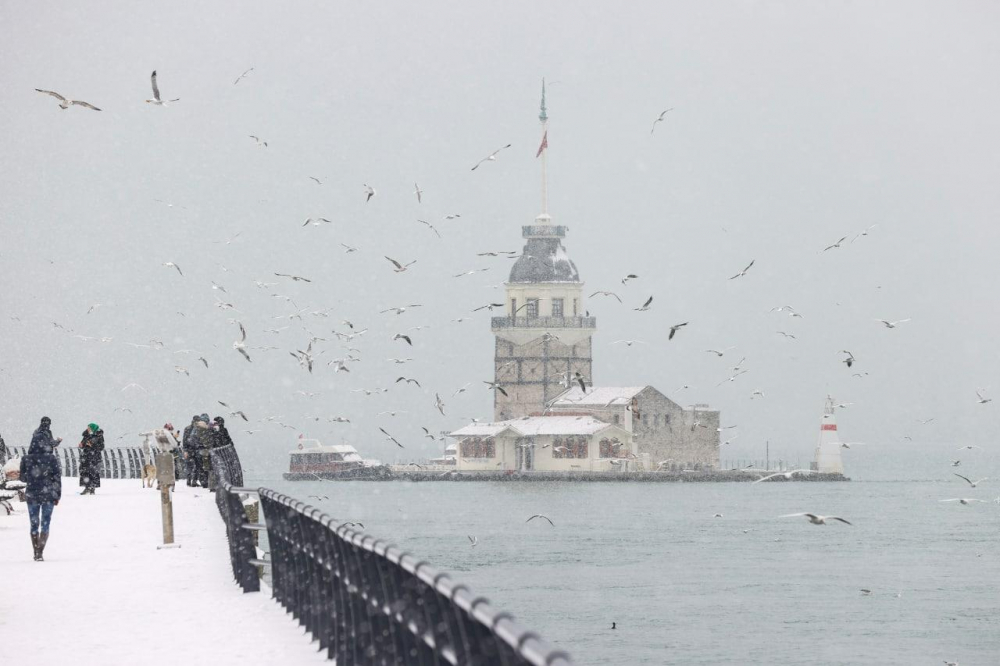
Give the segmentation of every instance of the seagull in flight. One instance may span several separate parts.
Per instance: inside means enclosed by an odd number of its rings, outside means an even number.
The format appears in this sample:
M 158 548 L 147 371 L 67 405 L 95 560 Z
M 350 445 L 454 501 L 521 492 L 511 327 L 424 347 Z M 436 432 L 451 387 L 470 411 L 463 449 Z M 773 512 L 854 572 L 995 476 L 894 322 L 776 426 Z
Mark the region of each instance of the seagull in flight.
M 824 252 L 830 249 L 839 248 L 841 247 L 841 243 L 846 240 L 849 236 L 844 236 L 834 243 L 824 248 Z
M 729 278 L 730 280 L 738 278 L 746 275 L 747 271 L 754 265 L 755 261 L 756 260 L 752 260 L 744 269 L 735 275 Z
M 444 408 L 445 404 L 440 397 L 438 393 L 435 393 L 435 406 L 442 415 L 443 416 L 445 415 Z
M 796 513 L 792 514 L 786 514 L 779 517 L 795 517 L 806 516 L 810 523 L 817 525 L 825 525 L 827 520 L 835 520 L 849 525 L 853 525 L 850 522 L 840 517 L 834 516 L 826 516 L 810 513 Z
M 612 343 L 613 344 L 617 344 L 624 343 L 627 347 L 631 347 L 632 345 L 637 343 L 640 344 L 648 344 L 644 342 L 637 340 L 619 340 Z
M 386 437 L 388 441 L 394 442 L 397 446 L 401 448 L 406 448 L 402 444 L 381 427 L 379 429 Z
M 673 338 L 680 328 L 687 326 L 689 322 L 685 322 L 683 323 L 677 324 L 670 327 L 668 338 L 668 341 L 673 339 Z
M 956 501 L 963 505 L 969 505 L 973 502 L 978 502 L 985 503 L 986 501 L 981 499 L 971 498 L 952 498 L 950 499 L 938 500 L 941 502 L 954 502 Z
M 705 350 L 706 353 L 715 353 L 719 358 L 723 357 L 725 352 L 736 348 L 731 346 L 723 349 L 722 351 L 711 349 Z
M 296 282 L 300 281 L 310 283 L 313 281 L 307 278 L 288 274 L 284 274 L 274 273 L 275 276 L 289 278 Z
M 151 75 L 151 81 L 154 98 L 145 100 L 145 102 L 160 106 L 165 106 L 169 103 L 177 102 L 180 98 L 168 100 L 161 100 L 160 92 L 157 83 L 157 72 L 154 70 Z
M 498 149 L 485 158 L 476 163 L 471 169 L 473 171 L 477 169 L 482 163 L 496 161 L 497 155 L 503 150 L 511 147 L 511 144 L 506 144 L 506 145 Z
M 536 518 L 540 518 L 546 520 L 550 525 L 554 527 L 554 523 L 546 516 L 542 514 L 534 514 L 526 520 L 526 523 Z
M 884 324 L 887 328 L 891 329 L 896 328 L 898 324 L 910 321 L 910 318 L 900 320 L 896 321 L 890 321 L 882 319 L 875 319 Z
M 849 356 L 841 362 L 846 364 L 848 368 L 851 368 L 853 364 L 856 360 L 853 354 L 847 350 L 841 350 L 841 353 L 847 354 Z
M 267 142 L 258 137 L 254 135 L 247 135 L 251 138 L 254 139 L 258 148 L 262 147 L 266 148 L 268 146 Z
M 787 338 L 796 339 L 797 339 L 795 335 L 782 331 L 776 331 L 777 334 L 780 334 Z
M 415 181 L 414 186 L 415 188 L 414 193 L 417 198 L 418 202 L 419 203 L 417 204 L 422 203 L 422 198 L 423 190 L 421 190 L 416 182 Z
M 960 447 L 956 450 L 970 450 L 978 448 L 982 448 L 976 445 L 966 445 L 964 446 Z
M 51 91 L 39 89 L 34 89 L 38 92 L 50 95 L 50 96 L 54 97 L 60 101 L 59 106 L 61 109 L 65 110 L 72 105 L 77 105 L 97 111 L 101 111 L 101 109 L 90 104 L 84 101 L 74 100 L 69 100 L 58 93 Z
M 365 189 L 366 197 L 366 203 L 370 201 L 377 194 L 375 189 L 367 184 L 362 184 Z
M 235 80 L 233 84 L 234 86 L 238 84 L 241 80 L 250 74 L 254 70 L 253 66 L 245 71 Z
M 661 112 L 657 118 L 653 122 L 651 129 L 651 135 L 654 133 L 656 125 L 664 120 L 665 116 L 668 112 L 673 110 L 673 106 Z
M 398 333 L 393 336 L 392 341 L 400 340 L 404 340 L 408 345 L 412 346 L 412 341 L 410 337 L 403 334 Z
M 239 326 L 241 333 L 241 339 L 233 342 L 233 348 L 237 351 L 249 362 L 251 362 L 251 358 L 246 350 L 245 344 L 247 335 L 244 326 L 239 322 Z
M 637 308 L 634 308 L 635 311 L 648 311 L 651 304 L 653 300 L 653 296 L 650 296 L 643 305 Z
M 988 476 L 983 478 L 975 481 L 970 480 L 969 478 L 959 474 L 953 473 L 956 476 L 966 481 L 972 488 L 976 488 L 978 484 L 983 481 L 988 480 Z
M 871 225 L 867 228 L 861 232 L 856 235 L 851 241 L 852 243 L 859 239 L 860 237 L 867 236 L 870 230 L 879 225 L 877 223 Z
M 405 264 L 402 264 L 398 261 L 387 256 L 384 257 L 395 266 L 394 272 L 401 273 L 407 271 L 408 267 L 417 262 L 414 260 Z
M 162 265 L 165 267 L 172 267 L 176 269 L 179 274 L 183 277 L 183 274 L 179 266 L 173 262 L 164 262 Z
M 639 276 L 635 274 L 627 274 L 620 282 L 624 285 L 630 280 L 634 279 L 638 279 Z
M 597 291 L 590 295 L 590 299 L 598 295 L 605 296 L 612 296 L 617 299 L 619 303 L 623 303 L 621 299 L 616 293 L 608 291 Z
M 470 544 L 473 548 L 474 547 L 478 544 L 478 537 L 467 535 L 468 540 L 469 538 Z
M 506 397 L 508 397 L 508 392 L 498 383 L 494 382 L 484 381 L 483 383 L 488 385 L 488 387 L 497 391 L 498 391 Z
M 755 481 L 753 481 L 751 485 L 759 483 L 779 476 L 790 480 L 794 475 L 799 473 L 806 474 L 812 473 L 812 470 L 800 469 L 783 472 L 780 472 L 759 478 Z M 806 515 L 804 514 L 795 514 L 798 515 Z
M 406 378 L 401 376 L 394 382 L 397 383 L 403 381 L 408 384 L 412 383 L 417 385 L 419 387 L 421 386 L 418 380 L 411 378 Z
M 341 243 L 341 246 L 345 248 L 345 254 L 349 254 L 357 251 L 359 249 L 356 247 L 350 246 L 343 243 Z
M 395 314 L 399 315 L 404 313 L 407 309 L 417 307 L 423 307 L 419 304 L 411 304 L 406 306 L 397 306 L 388 308 L 379 312 L 382 313 L 395 312 Z
M 441 235 L 435 226 L 424 220 L 418 219 L 417 221 L 425 225 L 431 230 L 441 239 Z
M 992 398 L 986 398 L 981 392 L 981 390 L 976 390 L 976 394 L 978 399 L 977 402 L 979 404 L 985 404 L 992 401 Z

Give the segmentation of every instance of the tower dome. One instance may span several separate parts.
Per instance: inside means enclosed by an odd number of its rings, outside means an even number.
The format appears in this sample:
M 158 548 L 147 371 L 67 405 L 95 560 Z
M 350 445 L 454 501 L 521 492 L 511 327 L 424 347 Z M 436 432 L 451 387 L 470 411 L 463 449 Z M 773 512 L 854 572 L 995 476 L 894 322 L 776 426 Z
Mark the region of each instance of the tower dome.
M 522 254 L 511 268 L 509 283 L 557 283 L 564 282 L 575 283 L 580 282 L 578 270 L 561 243 L 565 235 L 567 227 L 551 225 L 551 216 L 541 214 L 536 220 L 536 224 L 522 227 L 522 235 L 527 241 Z

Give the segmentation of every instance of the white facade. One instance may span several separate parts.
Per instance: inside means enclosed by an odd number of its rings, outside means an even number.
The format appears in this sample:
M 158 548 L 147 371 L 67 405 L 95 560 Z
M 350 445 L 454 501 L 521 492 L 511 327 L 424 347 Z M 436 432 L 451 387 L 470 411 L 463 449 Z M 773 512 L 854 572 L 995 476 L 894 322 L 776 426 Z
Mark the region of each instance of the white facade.
M 544 416 L 517 419 L 493 423 L 472 424 L 449 434 L 458 440 L 457 469 L 461 471 L 623 471 L 636 469 L 637 460 L 631 435 L 627 430 L 588 416 Z

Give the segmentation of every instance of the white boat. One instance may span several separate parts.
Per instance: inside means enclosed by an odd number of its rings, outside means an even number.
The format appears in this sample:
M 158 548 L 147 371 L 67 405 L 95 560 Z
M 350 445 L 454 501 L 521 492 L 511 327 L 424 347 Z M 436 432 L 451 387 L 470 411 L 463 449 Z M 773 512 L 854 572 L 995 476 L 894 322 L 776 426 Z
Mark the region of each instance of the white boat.
M 290 451 L 289 471 L 282 476 L 287 480 L 306 480 L 318 478 L 352 478 L 362 476 L 377 475 L 384 468 L 378 460 L 365 460 L 354 447 L 348 444 L 324 445 L 318 440 L 300 437 L 295 449 Z

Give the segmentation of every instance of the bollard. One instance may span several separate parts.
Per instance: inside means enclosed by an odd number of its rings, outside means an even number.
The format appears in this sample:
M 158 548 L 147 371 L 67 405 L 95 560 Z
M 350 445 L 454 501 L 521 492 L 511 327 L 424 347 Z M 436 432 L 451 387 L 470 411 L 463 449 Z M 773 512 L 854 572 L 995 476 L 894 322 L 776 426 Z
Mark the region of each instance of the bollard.
M 167 452 L 156 452 L 155 457 L 155 464 L 157 472 L 157 479 L 161 496 L 161 510 L 163 534 L 163 545 L 157 548 L 179 547 L 179 544 L 174 544 L 174 531 L 172 507 L 172 503 L 170 494 L 175 484 L 175 473 L 173 456 Z

